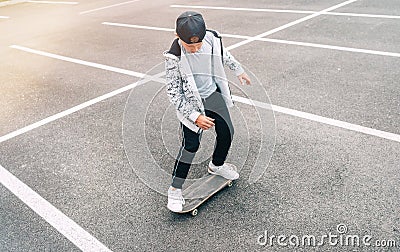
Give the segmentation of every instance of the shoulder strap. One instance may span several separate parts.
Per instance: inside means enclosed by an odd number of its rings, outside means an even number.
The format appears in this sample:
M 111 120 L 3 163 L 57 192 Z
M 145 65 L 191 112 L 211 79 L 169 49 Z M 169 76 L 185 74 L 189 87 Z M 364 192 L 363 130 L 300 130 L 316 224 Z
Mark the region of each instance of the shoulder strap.
M 220 38 L 222 37 L 218 34 L 219 33 L 214 30 L 208 29 L 205 30 L 208 31 L 212 33 L 213 33 L 214 36 L 218 38 Z
M 206 29 L 208 31 L 212 33 L 213 33 L 214 36 L 220 40 L 221 54 L 221 58 L 223 64 L 223 54 L 224 56 L 223 52 L 224 54 L 223 49 L 222 38 L 219 34 L 219 33 L 214 30 Z
M 168 52 L 178 57 L 182 56 L 181 55 L 181 49 L 178 42 L 179 38 L 176 38 L 173 42 Z

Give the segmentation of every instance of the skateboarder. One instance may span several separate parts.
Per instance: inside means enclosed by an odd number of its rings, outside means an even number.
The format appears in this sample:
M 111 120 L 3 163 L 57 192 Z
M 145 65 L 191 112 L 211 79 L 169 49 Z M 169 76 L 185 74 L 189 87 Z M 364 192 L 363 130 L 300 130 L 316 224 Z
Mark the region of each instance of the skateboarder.
M 167 207 L 174 212 L 182 211 L 184 200 L 182 194 L 182 186 L 187 176 L 194 156 L 200 145 L 201 136 L 203 131 L 215 127 L 216 141 L 213 154 L 208 169 L 209 173 L 222 176 L 227 179 L 234 180 L 239 178 L 239 174 L 225 160 L 229 151 L 234 131 L 228 108 L 233 106 L 232 100 L 223 65 L 228 66 L 236 75 L 242 84 L 250 84 L 250 79 L 238 62 L 233 57 L 222 45 L 221 38 L 217 32 L 206 29 L 205 23 L 201 14 L 193 11 L 188 11 L 181 14 L 176 21 L 176 34 L 178 38 L 174 40 L 169 51 L 164 52 L 165 59 L 167 94 L 170 101 L 175 107 L 180 124 L 182 137 L 182 144 L 173 169 L 171 186 L 168 190 L 168 202 Z

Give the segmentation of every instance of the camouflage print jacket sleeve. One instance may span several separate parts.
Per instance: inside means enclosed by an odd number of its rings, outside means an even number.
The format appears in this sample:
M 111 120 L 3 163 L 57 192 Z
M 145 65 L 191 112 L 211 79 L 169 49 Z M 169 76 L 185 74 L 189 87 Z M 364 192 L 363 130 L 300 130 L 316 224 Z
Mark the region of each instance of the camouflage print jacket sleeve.
M 193 122 L 194 122 L 201 113 L 200 112 L 201 110 L 198 104 L 198 100 L 193 92 L 189 87 L 188 82 L 186 78 L 182 78 L 181 73 L 179 69 L 179 59 L 175 56 L 166 52 L 164 53 L 165 59 L 166 81 L 166 89 L 169 100 L 174 106 L 177 111 L 185 118 Z
M 231 55 L 229 51 L 224 48 L 223 53 L 223 64 L 229 68 L 230 70 L 234 71 L 235 75 L 237 76 L 243 73 L 244 71 L 239 62 Z

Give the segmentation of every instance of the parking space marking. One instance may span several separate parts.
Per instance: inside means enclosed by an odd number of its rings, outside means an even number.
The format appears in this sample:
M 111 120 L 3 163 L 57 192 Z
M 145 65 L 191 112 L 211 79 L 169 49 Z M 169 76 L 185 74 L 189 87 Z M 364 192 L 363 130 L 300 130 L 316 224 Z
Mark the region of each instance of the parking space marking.
M 261 8 L 250 8 L 230 7 L 210 6 L 187 5 L 170 5 L 171 8 L 182 8 L 189 9 L 187 8 L 196 9 L 202 9 L 221 10 L 240 11 L 261 12 L 282 13 L 307 14 L 311 14 L 316 13 L 316 11 L 312 11 L 294 10 L 271 9 Z
M 400 142 L 400 135 L 375 129 L 362 126 L 341 121 L 329 118 L 316 115 L 309 113 L 291 109 L 275 105 L 265 103 L 238 96 L 232 95 L 232 99 L 235 101 L 265 109 L 272 110 L 284 114 L 321 123 L 361 133 L 382 138 L 393 141 Z
M 226 48 L 229 50 L 233 49 L 246 44 L 250 43 L 254 41 L 258 38 L 262 38 L 266 36 L 268 36 L 283 30 L 298 24 L 309 20 L 319 16 L 327 12 L 343 7 L 347 5 L 355 2 L 359 0 L 349 0 L 344 2 L 328 8 L 302 18 L 296 20 L 276 28 L 253 37 L 243 41 L 235 44 L 228 47 Z
M 373 18 L 377 18 L 394 19 L 400 19 L 400 16 L 390 15 L 385 15 L 367 14 L 351 13 L 341 12 L 329 12 L 324 14 L 329 15 L 343 16 L 358 17 Z
M 131 28 L 143 29 L 150 30 L 164 31 L 173 32 L 175 31 L 175 29 L 167 28 L 156 27 L 150 26 L 135 25 L 127 24 L 116 23 L 108 22 L 103 22 L 102 24 L 111 26 L 115 26 Z
M 146 83 L 153 80 L 164 83 L 164 80 L 159 78 L 166 73 L 163 72 L 153 76 L 142 75 L 147 77 L 136 82 L 123 87 L 90 100 L 83 103 L 61 112 L 56 114 L 24 127 L 15 131 L 9 133 L 0 137 L 0 143 L 8 140 L 42 126 L 76 112 L 102 101 L 132 89 L 138 86 Z
M 32 3 L 47 4 L 59 4 L 74 5 L 78 4 L 78 2 L 69 2 L 53 1 L 43 1 L 29 0 L 31 1 L 27 1 L 25 2 Z
M 90 106 L 109 98 L 131 89 L 137 86 L 137 82 L 131 84 L 124 87 L 103 95 L 90 100 L 83 103 L 61 112 L 46 118 L 34 123 L 12 132 L 0 137 L 0 143 L 8 140 L 25 133 L 42 126 L 54 121 L 71 114 Z
M 317 11 L 290 10 L 275 9 L 255 8 L 228 7 L 214 6 L 207 6 L 187 5 L 170 5 L 171 8 L 181 8 L 202 9 L 221 10 L 236 11 L 259 12 L 282 13 L 305 14 L 310 14 L 317 13 Z M 390 15 L 363 14 L 356 13 L 336 12 L 325 12 L 327 13 L 322 13 L 322 15 L 328 15 L 345 16 L 358 17 L 377 18 L 396 19 L 400 19 L 400 16 Z
M 96 68 L 124 74 L 136 77 L 142 78 L 146 75 L 133 71 L 123 69 L 96 63 L 86 61 L 78 59 L 68 57 L 55 54 L 41 51 L 17 45 L 11 45 L 10 48 L 16 49 L 27 52 L 52 58 L 79 64 Z
M 133 0 L 131 1 L 125 2 L 117 4 L 107 6 L 94 9 L 86 11 L 85 11 L 78 13 L 82 15 L 86 14 L 101 10 L 102 10 L 115 7 L 123 5 L 132 3 L 137 2 L 142 0 Z
M 382 51 L 365 49 L 347 47 L 330 45 L 313 43 L 294 41 L 276 39 L 262 38 L 258 38 L 254 41 L 260 41 L 273 43 L 293 45 L 316 48 L 327 49 L 350 52 L 376 55 L 385 56 L 396 57 L 400 57 L 400 53 Z M 167 28 L 148 26 L 137 25 L 116 23 L 104 22 L 101 24 L 112 26 L 131 28 L 152 30 L 174 32 L 175 30 L 171 28 Z M 225 37 L 241 39 L 249 39 L 253 37 L 249 36 L 230 34 L 221 34 L 222 37 Z
M 163 72 L 153 76 L 148 76 L 138 73 L 145 78 L 139 81 L 101 96 L 88 101 L 69 109 L 49 117 L 20 129 L 0 137 L 0 143 L 30 131 L 34 129 L 61 118 L 104 100 L 134 88 L 152 80 L 165 84 L 165 79 L 158 78 L 164 74 Z M 264 108 L 271 107 L 278 112 L 326 124 L 374 136 L 400 142 L 400 135 L 395 134 L 378 130 L 344 122 L 315 115 L 308 113 L 273 105 L 266 104 L 258 101 L 251 100 L 251 103 L 259 107 Z M 237 101 L 249 104 L 250 101 L 237 96 L 235 98 Z M 35 52 L 35 50 L 27 50 L 27 52 Z M 40 54 L 45 56 L 48 54 L 43 52 Z M 129 72 L 130 71 L 120 71 L 120 73 Z M 76 61 L 75 63 L 80 63 L 80 61 Z
M 84 251 L 111 251 L 107 247 L 52 205 L 0 165 L 0 182 L 26 204 L 72 242 L 79 248 Z M 343 128 L 400 142 L 400 136 L 395 134 L 372 129 L 311 114 L 247 99 L 237 96 L 232 97 L 238 102 L 250 104 L 256 104 L 256 106 L 263 108 L 269 107 L 278 112 Z M 34 123 L 35 127 L 26 127 L 27 131 L 21 131 L 17 134 L 11 134 L 9 138 L 0 137 L 0 143 L 21 134 L 70 114 L 104 100 L 131 89 L 150 80 L 151 79 L 144 79 L 86 102 L 82 104 L 53 116 L 49 117 L 52 120 L 42 120 L 43 124 Z M 138 77 L 146 75 L 140 73 L 75 59 L 67 57 L 35 50 L 19 46 L 11 46 L 12 48 L 44 56 L 106 70 Z M 261 34 L 254 37 L 246 36 L 242 36 L 241 39 L 252 40 L 244 44 L 246 44 L 252 41 L 263 41 L 275 43 L 282 43 L 314 47 L 318 47 L 317 44 L 280 40 L 272 40 L 260 37 Z M 128 3 L 141 1 L 137 0 L 100 8 L 93 10 L 79 13 L 84 14 Z M 327 49 L 341 50 L 346 51 L 344 47 L 329 46 Z M 160 28 L 162 30 L 174 31 L 174 29 Z M 367 15 L 365 14 L 354 14 L 357 15 Z M 322 13 L 322 15 L 332 13 Z M 388 57 L 394 55 L 384 55 Z M 155 81 L 161 81 L 159 78 Z M 67 113 L 63 112 L 70 111 Z
M 17 46 L 11 46 L 17 49 L 21 49 L 28 52 L 36 53 L 42 55 L 61 59 L 63 60 L 68 59 L 67 61 L 73 62 L 81 64 L 82 63 L 92 65 L 99 65 L 94 63 L 77 60 L 67 57 L 51 54 L 23 47 Z M 166 28 L 162 28 L 146 26 L 129 25 L 105 22 L 102 24 L 113 25 L 128 27 L 132 27 L 144 29 L 153 29 L 165 31 L 172 31 L 175 29 Z M 358 0 L 351 0 L 334 6 L 324 10 L 319 13 L 333 9 L 338 8 L 347 4 L 357 1 Z M 310 46 L 317 46 L 317 44 L 306 43 L 298 42 L 293 42 L 293 44 L 300 44 Z M 267 40 L 264 38 L 249 37 L 244 41 L 255 40 Z M 351 50 L 348 48 L 343 48 L 331 46 L 326 46 L 325 44 L 324 48 L 328 48 L 332 49 L 334 48 L 344 50 Z M 274 40 L 268 39 L 271 41 L 283 43 L 283 40 Z M 243 45 L 240 41 L 239 43 L 232 45 L 237 47 Z M 118 72 L 123 73 L 128 70 L 119 69 Z M 13 137 L 13 133 L 10 133 L 8 138 Z M 358 49 L 359 53 L 364 49 Z M 135 73 L 142 76 L 145 74 Z M 398 55 L 399 54 L 394 54 L 390 56 Z M 283 29 L 281 26 L 277 28 Z M 31 130 L 28 127 L 27 131 Z M 286 40 L 285 43 L 289 43 Z M 365 53 L 368 50 L 364 50 Z M 108 70 L 102 67 L 100 68 Z M 391 55 L 389 53 L 387 56 Z M 127 72 L 132 72 L 131 70 Z M 0 140 L 2 139 L 4 138 L 0 138 Z M 238 35 L 233 35 L 236 36 Z M 388 133 L 391 134 L 393 133 Z
M 58 231 L 76 246 L 83 251 L 100 251 L 109 252 L 112 251 L 90 234 L 75 222 L 69 218 L 63 213 L 21 181 L 2 166 L 0 164 L 0 183 L 10 191 L 23 202 Z
M 305 42 L 293 41 L 274 39 L 262 38 L 258 40 L 267 42 L 283 44 L 302 46 L 309 47 L 334 50 L 352 52 L 357 53 L 361 53 L 375 55 L 394 57 L 400 57 L 400 53 L 389 52 L 373 50 L 347 47 L 338 46 L 322 44 L 311 43 Z

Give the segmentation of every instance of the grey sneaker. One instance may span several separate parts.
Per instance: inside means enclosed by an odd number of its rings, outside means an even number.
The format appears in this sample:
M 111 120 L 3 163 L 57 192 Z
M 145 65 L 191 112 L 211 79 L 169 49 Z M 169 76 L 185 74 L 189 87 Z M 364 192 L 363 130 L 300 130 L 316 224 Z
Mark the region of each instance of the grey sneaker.
M 175 212 L 181 212 L 185 203 L 185 201 L 182 195 L 182 191 L 181 189 L 177 189 L 170 187 L 168 191 L 168 201 L 167 208 L 172 211 Z
M 235 169 L 235 167 L 233 164 L 225 163 L 221 166 L 215 166 L 210 160 L 208 171 L 211 175 L 212 174 L 218 175 L 230 180 L 235 180 L 239 178 L 239 174 L 238 173 Z

